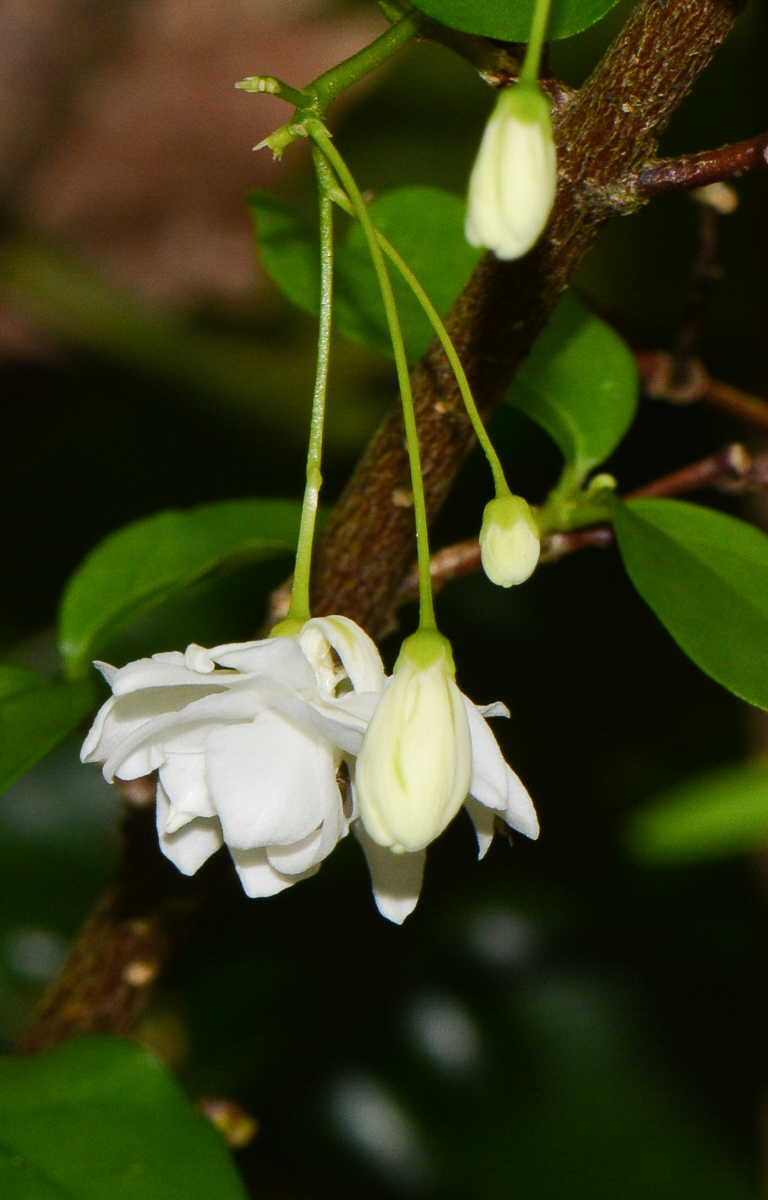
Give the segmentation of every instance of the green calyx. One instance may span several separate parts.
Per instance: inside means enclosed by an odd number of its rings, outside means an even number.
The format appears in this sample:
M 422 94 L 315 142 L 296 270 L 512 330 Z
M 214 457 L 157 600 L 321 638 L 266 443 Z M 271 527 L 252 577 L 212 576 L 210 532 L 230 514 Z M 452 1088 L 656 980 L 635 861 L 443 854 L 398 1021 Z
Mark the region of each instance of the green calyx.
M 497 101 L 497 111 L 505 116 L 514 118 L 527 124 L 541 124 L 551 131 L 551 107 L 549 99 L 538 83 L 521 80 L 517 84 L 502 90 Z
M 298 619 L 292 617 L 288 617 L 274 626 L 270 633 L 269 637 L 297 637 L 303 628 L 304 622 Z
M 409 664 L 418 670 L 427 670 L 437 662 L 442 660 L 450 677 L 455 679 L 455 668 L 450 641 L 436 630 L 428 629 L 420 629 L 404 641 L 394 669 L 394 673 Z
M 539 529 L 529 504 L 524 498 L 510 494 L 496 498 L 488 503 L 485 508 L 481 533 L 481 538 L 491 524 L 506 530 L 512 529 L 521 520 L 527 525 L 535 536 L 539 537 Z

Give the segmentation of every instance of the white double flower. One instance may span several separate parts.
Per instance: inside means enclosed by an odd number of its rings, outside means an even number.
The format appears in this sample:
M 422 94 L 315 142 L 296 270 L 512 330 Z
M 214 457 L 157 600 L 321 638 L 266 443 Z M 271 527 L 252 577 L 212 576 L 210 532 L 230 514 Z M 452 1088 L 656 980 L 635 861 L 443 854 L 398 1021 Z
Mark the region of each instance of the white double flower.
M 191 875 L 225 842 L 248 896 L 270 896 L 315 872 L 349 827 L 353 815 L 340 790 L 337 774 L 343 757 L 356 755 L 384 682 L 383 666 L 373 641 L 353 622 L 341 616 L 309 620 L 296 638 L 285 636 L 206 649 L 193 644 L 184 652 L 161 653 L 118 669 L 97 663 L 114 694 L 102 707 L 82 749 L 83 761 L 102 762 L 106 780 L 139 778 L 157 770 L 157 824 L 162 852 L 185 874 Z M 332 650 L 339 656 L 341 670 L 335 665 Z
M 355 783 L 363 833 L 361 838 L 369 861 L 380 912 L 399 923 L 412 911 L 418 901 L 427 845 L 438 836 L 464 804 L 475 827 L 480 859 L 487 853 L 494 836 L 496 819 L 533 839 L 540 832 L 535 810 L 527 790 L 505 761 L 485 717 L 510 715 L 505 706 L 498 703 L 480 708 L 460 692 L 455 682 L 450 644 L 438 632 L 422 631 L 408 638 L 369 725 L 356 766 Z
M 502 704 L 478 709 L 454 684 L 449 644 L 436 633 L 435 653 L 417 654 L 419 636 L 407 640 L 393 676 L 386 682 L 378 651 L 369 637 L 349 619 L 335 616 L 308 620 L 298 634 L 205 649 L 197 645 L 130 663 L 121 669 L 97 663 L 113 692 L 98 714 L 81 752 L 83 761 L 103 763 L 104 778 L 131 780 L 157 771 L 157 824 L 161 850 L 184 874 L 191 875 L 221 846 L 226 843 L 246 893 L 253 897 L 273 895 L 315 873 L 324 859 L 353 826 L 368 861 L 376 903 L 383 916 L 400 924 L 419 901 L 426 848 L 465 803 L 476 830 L 481 858 L 492 842 L 496 817 L 530 837 L 538 836 L 538 822 L 528 793 L 504 760 L 484 717 L 509 714 Z M 341 789 L 338 771 L 344 760 L 349 770 L 349 788 Z

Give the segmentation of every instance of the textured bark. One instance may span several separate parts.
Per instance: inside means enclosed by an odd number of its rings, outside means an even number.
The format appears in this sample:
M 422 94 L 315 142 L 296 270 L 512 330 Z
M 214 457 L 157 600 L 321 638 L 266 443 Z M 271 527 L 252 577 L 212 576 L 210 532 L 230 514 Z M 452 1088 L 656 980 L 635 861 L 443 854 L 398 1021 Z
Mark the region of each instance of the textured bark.
M 214 888 L 233 873 L 227 853 L 219 852 L 191 879 L 182 875 L 159 851 L 153 806 L 127 810 L 123 830 L 123 859 L 116 878 L 82 928 L 62 970 L 47 991 L 17 1049 L 19 1054 L 39 1053 L 70 1038 L 92 1033 L 115 1034 L 127 1032 L 134 1024 L 163 967 L 184 938 Z

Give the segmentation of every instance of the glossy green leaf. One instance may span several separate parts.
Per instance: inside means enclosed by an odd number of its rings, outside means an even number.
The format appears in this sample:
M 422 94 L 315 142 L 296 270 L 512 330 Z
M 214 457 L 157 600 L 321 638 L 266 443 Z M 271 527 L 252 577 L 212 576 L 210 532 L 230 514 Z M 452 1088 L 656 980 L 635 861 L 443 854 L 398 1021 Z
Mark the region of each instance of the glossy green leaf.
M 583 477 L 612 453 L 633 421 L 637 406 L 639 387 L 636 363 L 627 345 L 614 330 L 588 311 L 575 295 L 568 291 L 558 305 L 549 324 L 538 339 L 531 353 L 520 369 L 506 397 L 508 401 L 538 423 L 549 433 L 577 474 Z
M 751 703 L 768 709 L 768 537 L 758 529 L 722 513 L 680 501 L 663 499 L 643 499 L 614 503 L 614 524 L 621 554 L 632 583 L 690 658 L 722 685 Z
M 69 1043 L 49 1053 L 32 1058 L 0 1060 L 0 1196 L 22 1200 L 245 1200 L 245 1193 L 221 1137 L 206 1120 L 197 1114 L 166 1070 L 142 1049 L 117 1039 L 89 1038 Z
M 467 244 L 463 234 L 464 200 L 438 188 L 417 186 L 394 189 L 375 199 L 369 208 L 372 219 L 413 270 L 441 316 L 445 316 L 476 263 L 480 252 Z M 318 310 L 319 278 L 319 247 L 317 235 L 300 214 L 283 201 L 266 193 L 252 192 L 249 202 L 257 224 L 259 249 L 266 269 L 292 302 L 315 316 Z M 392 355 L 386 317 L 362 229 L 355 222 L 337 246 L 335 268 L 334 324 L 347 337 L 386 355 Z M 416 363 L 432 339 L 432 328 L 406 284 L 390 264 L 390 270 L 409 360 Z
M 704 775 L 666 793 L 637 814 L 630 829 L 630 846 L 637 857 L 650 861 L 687 861 L 751 851 L 768 843 L 768 763 L 744 763 L 737 766 Z
M 62 601 L 59 630 L 61 649 L 73 677 L 86 671 L 91 658 L 109 639 L 146 611 L 221 566 L 267 558 L 294 550 L 297 542 L 301 510 L 298 502 L 261 499 L 210 504 L 186 511 L 169 510 L 123 528 L 103 541 L 85 560 L 69 582 Z
M 16 779 L 52 750 L 88 713 L 94 702 L 94 689 L 90 682 L 54 684 L 25 668 L 9 664 L 0 664 L 0 791 L 4 790 Z
M 529 38 L 535 0 L 416 0 L 415 6 L 444 24 L 463 32 L 509 41 L 526 42 Z M 593 25 L 615 6 L 616 0 L 552 0 L 548 29 L 548 39 L 558 39 L 568 37 Z

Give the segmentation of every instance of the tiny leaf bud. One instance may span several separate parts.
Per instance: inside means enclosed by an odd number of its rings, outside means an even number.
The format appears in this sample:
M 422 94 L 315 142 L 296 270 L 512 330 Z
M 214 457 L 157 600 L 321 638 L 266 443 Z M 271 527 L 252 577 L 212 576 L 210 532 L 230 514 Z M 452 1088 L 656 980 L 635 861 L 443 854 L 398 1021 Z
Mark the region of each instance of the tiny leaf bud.
M 397 853 L 420 851 L 443 831 L 466 799 L 470 787 L 472 757 L 469 726 L 464 701 L 454 681 L 454 666 L 449 642 L 435 631 L 421 630 L 405 640 L 398 660 L 368 727 L 356 765 L 356 785 L 360 814 L 365 830 L 375 842 Z
M 540 540 L 538 528 L 529 505 L 522 497 L 507 495 L 492 500 L 486 505 L 480 535 L 481 558 L 484 571 L 492 582 L 503 587 L 508 587 L 524 582 L 533 572 L 540 556 Z
M 537 241 L 550 215 L 556 191 L 557 167 L 549 101 L 538 84 L 521 83 L 500 92 L 496 106 L 486 126 L 470 179 L 465 234 L 469 244 L 490 249 L 502 260 L 516 259 L 527 253 Z

